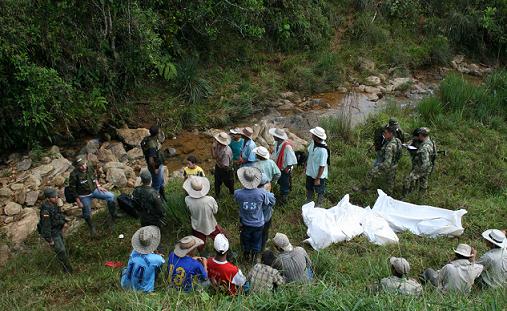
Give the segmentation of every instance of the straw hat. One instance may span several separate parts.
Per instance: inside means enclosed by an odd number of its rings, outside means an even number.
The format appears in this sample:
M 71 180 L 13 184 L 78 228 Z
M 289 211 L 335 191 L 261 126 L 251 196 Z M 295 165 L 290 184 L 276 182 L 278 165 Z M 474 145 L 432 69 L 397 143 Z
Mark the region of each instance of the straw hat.
M 230 136 L 226 133 L 225 132 L 221 132 L 215 135 L 214 136 L 215 140 L 221 144 L 226 146 L 230 144 L 231 140 Z
M 488 229 L 482 233 L 483 238 L 497 246 L 501 248 L 506 248 L 507 246 L 507 239 L 505 233 L 497 229 Z
M 217 235 L 214 240 L 214 249 L 218 252 L 223 254 L 227 252 L 229 249 L 229 242 L 225 235 L 220 233 L 220 234 Z
M 237 172 L 238 178 L 241 184 L 247 189 L 254 189 L 258 187 L 261 181 L 262 174 L 260 170 L 258 168 L 254 167 L 240 167 Z
M 149 254 L 154 252 L 157 248 L 160 242 L 161 235 L 160 230 L 157 226 L 145 226 L 136 231 L 132 237 L 131 242 L 133 249 L 137 252 L 141 254 Z
M 210 184 L 209 180 L 205 177 L 195 176 L 191 176 L 184 182 L 183 187 L 183 189 L 187 192 L 190 197 L 198 199 L 207 195 L 210 189 Z
M 250 127 L 246 127 L 241 129 L 241 133 L 240 134 L 249 138 L 251 138 L 253 136 L 253 132 L 254 133 L 252 128 Z
M 276 234 L 273 239 L 273 243 L 278 247 L 285 251 L 289 252 L 293 250 L 293 247 L 290 242 L 288 238 L 285 234 L 281 233 L 276 233 Z
M 191 235 L 192 236 L 187 236 L 178 241 L 175 247 L 174 251 L 175 255 L 181 258 L 184 257 L 194 249 L 204 244 L 204 241 L 196 237 Z
M 267 160 L 268 159 L 270 158 L 270 154 L 268 150 L 264 147 L 262 146 L 260 146 L 255 148 L 251 151 L 253 152 L 257 155 Z
M 239 128 L 233 128 L 235 129 L 231 129 L 228 131 L 232 134 L 236 135 L 241 134 L 241 129 Z
M 310 130 L 310 134 L 311 133 L 319 138 L 323 140 L 326 140 L 327 137 L 324 129 L 320 127 L 315 127 Z
M 268 130 L 269 134 L 275 137 L 277 137 L 283 140 L 289 139 L 287 134 L 283 129 L 277 128 L 272 128 Z
M 465 257 L 472 257 L 472 247 L 466 244 L 459 244 L 455 250 L 453 251 L 457 254 L 461 255 Z
M 390 263 L 394 269 L 394 270 L 400 274 L 405 275 L 409 273 L 410 269 L 410 265 L 408 261 L 405 258 L 391 257 L 389 260 Z

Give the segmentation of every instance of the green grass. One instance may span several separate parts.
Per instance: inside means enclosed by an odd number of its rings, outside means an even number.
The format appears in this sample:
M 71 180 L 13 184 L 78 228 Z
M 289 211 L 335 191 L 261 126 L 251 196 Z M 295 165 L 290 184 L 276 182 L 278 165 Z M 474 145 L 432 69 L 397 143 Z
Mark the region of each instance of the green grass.
M 415 203 L 432 205 L 450 209 L 466 208 L 468 212 L 463 219 L 465 234 L 457 238 L 425 238 L 402 232 L 399 245 L 379 246 L 371 244 L 362 236 L 349 242 L 337 244 L 319 252 L 308 249 L 315 266 L 316 281 L 309 285 L 286 285 L 274 295 L 252 295 L 233 298 L 200 292 L 185 294 L 166 289 L 161 279 L 154 294 L 146 295 L 123 291 L 118 284 L 120 271 L 103 266 L 104 262 L 110 260 L 127 261 L 130 250 L 130 237 L 139 225 L 133 219 L 121 218 L 113 234 L 106 228 L 105 213 L 96 216 L 101 236 L 96 240 L 89 240 L 85 226 L 66 239 L 70 257 L 76 271 L 72 276 L 63 275 L 53 254 L 35 235 L 26 242 L 26 250 L 13 259 L 0 271 L 0 310 L 48 309 L 53 310 L 161 310 L 185 309 L 200 310 L 454 310 L 503 310 L 507 305 L 505 290 L 479 290 L 474 288 L 470 295 L 443 295 L 429 286 L 425 287 L 423 296 L 417 298 L 370 292 L 367 287 L 390 273 L 387 260 L 391 256 L 402 256 L 408 259 L 412 267 L 411 275 L 415 277 L 427 267 L 439 268 L 452 257 L 452 249 L 459 243 L 470 243 L 481 254 L 487 251 L 479 233 L 488 228 L 505 228 L 507 189 L 507 146 L 504 141 L 507 130 L 505 126 L 489 126 L 478 120 L 467 118 L 458 110 L 447 109 L 442 113 L 434 114 L 436 98 L 426 100 L 418 111 L 391 105 L 383 112 L 369 118 L 366 123 L 352 130 L 346 142 L 337 132 L 342 130 L 342 124 L 332 125 L 332 120 L 326 120 L 331 138 L 329 142 L 333 153 L 328 191 L 325 206 L 333 206 L 345 193 L 350 193 L 352 202 L 361 206 L 372 205 L 376 198 L 374 191 L 367 193 L 351 193 L 352 188 L 362 183 L 374 156 L 372 152 L 368 153 L 372 130 L 391 116 L 397 117 L 405 130 L 409 132 L 416 127 L 428 125 L 439 148 L 447 151 L 447 156 L 438 158 L 436 169 L 430 180 L 430 189 L 425 197 L 413 192 L 406 200 Z M 287 206 L 275 208 L 271 236 L 277 231 L 287 233 L 294 244 L 301 245 L 306 236 L 306 229 L 302 221 L 300 208 L 304 200 L 304 179 L 302 168 L 295 171 L 294 186 Z M 170 223 L 163 230 L 162 248 L 167 253 L 178 239 L 190 232 L 188 215 L 182 202 L 184 195 L 180 182 L 173 182 L 168 186 Z M 218 221 L 227 231 L 231 239 L 232 251 L 239 252 L 238 209 L 230 197 L 225 197 L 219 203 Z M 410 162 L 406 154 L 399 165 L 395 197 L 400 195 L 402 178 L 409 172 Z M 241 261 L 237 262 L 246 274 L 250 267 Z M 123 232 L 127 238 L 121 240 L 116 237 Z M 211 243 L 207 243 L 207 251 L 212 252 Z

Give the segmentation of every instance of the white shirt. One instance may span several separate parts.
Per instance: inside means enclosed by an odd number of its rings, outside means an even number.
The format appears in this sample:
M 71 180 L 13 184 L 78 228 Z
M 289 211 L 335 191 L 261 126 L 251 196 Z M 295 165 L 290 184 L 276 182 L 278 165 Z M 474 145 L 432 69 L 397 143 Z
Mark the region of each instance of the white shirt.
M 314 141 L 311 141 L 308 147 L 308 155 L 306 169 L 306 175 L 311 177 L 311 178 L 315 179 L 317 178 L 320 167 L 324 167 L 323 174 L 319 177 L 323 179 L 328 178 L 328 167 L 327 163 L 328 155 L 326 148 L 316 147 L 314 149 Z M 322 143 L 325 144 L 325 142 Z
M 494 248 L 487 252 L 479 259 L 478 263 L 484 266 L 484 269 L 481 275 L 482 280 L 489 286 L 495 288 L 501 287 L 507 285 L 507 249 L 503 248 Z
M 423 290 L 422 285 L 417 282 L 416 280 L 407 278 L 402 278 L 395 276 L 389 276 L 391 277 L 384 278 L 380 281 L 383 290 L 387 292 L 392 292 L 401 294 L 406 295 L 420 295 Z
M 470 262 L 468 259 L 459 259 L 453 261 L 446 265 L 439 271 L 438 282 L 438 288 L 444 292 L 453 291 L 458 291 L 464 293 L 470 292 L 475 280 L 481 273 L 483 269 L 482 265 Z
M 189 196 L 185 196 L 185 202 L 191 214 L 191 224 L 193 229 L 205 235 L 211 234 L 215 229 L 217 225 L 217 222 L 214 215 L 218 210 L 218 205 L 216 201 L 213 197 L 209 196 L 205 196 L 201 198 L 196 199 Z

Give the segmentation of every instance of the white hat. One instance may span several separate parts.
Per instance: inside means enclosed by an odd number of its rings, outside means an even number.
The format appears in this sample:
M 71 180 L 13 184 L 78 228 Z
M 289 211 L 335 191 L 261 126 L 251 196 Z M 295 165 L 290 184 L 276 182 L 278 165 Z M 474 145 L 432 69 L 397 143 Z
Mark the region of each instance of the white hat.
M 239 128 L 233 128 L 235 129 L 231 129 L 228 131 L 232 134 L 236 134 L 237 136 L 237 134 L 241 134 L 241 129 Z
M 239 180 L 242 185 L 247 189 L 254 189 L 258 187 L 260 183 L 262 178 L 262 174 L 261 172 L 258 168 L 254 167 L 242 167 L 238 169 L 237 174 Z
M 187 192 L 190 197 L 195 198 L 199 198 L 203 197 L 207 195 L 210 189 L 210 184 L 209 180 L 205 177 L 195 176 L 191 176 L 184 182 L 183 186 L 183 189 Z
M 465 257 L 472 257 L 472 247 L 467 244 L 459 244 L 455 250 L 453 251 L 457 254 L 461 255 Z
M 283 140 L 289 139 L 287 134 L 283 129 L 277 128 L 270 128 L 268 132 L 269 132 L 269 134 L 275 137 L 277 137 Z
M 395 271 L 402 275 L 405 275 L 409 273 L 410 269 L 410 265 L 408 261 L 405 258 L 391 257 L 389 260 L 391 264 Z
M 174 250 L 175 255 L 181 258 L 184 257 L 194 249 L 204 244 L 204 241 L 199 238 L 196 237 L 191 235 L 192 236 L 186 236 L 177 242 L 177 243 Z
M 137 253 L 144 254 L 149 254 L 154 252 L 157 248 L 160 242 L 161 235 L 160 230 L 157 226 L 145 226 L 136 231 L 132 237 L 131 242 L 132 246 Z
M 324 129 L 320 127 L 315 127 L 310 130 L 310 134 L 311 133 L 319 138 L 323 140 L 326 140 L 327 137 Z
M 488 229 L 482 233 L 483 238 L 487 240 L 497 246 L 501 248 L 506 248 L 507 246 L 507 239 L 505 233 L 497 229 Z
M 216 236 L 214 240 L 214 249 L 218 252 L 223 254 L 226 253 L 229 249 L 229 242 L 225 235 L 220 233 L 221 234 L 216 235 Z
M 226 146 L 230 144 L 231 140 L 230 136 L 226 133 L 225 132 L 221 132 L 215 135 L 214 136 L 215 140 L 221 144 Z
M 251 151 L 253 152 L 257 155 L 267 160 L 268 159 L 270 158 L 270 154 L 268 150 L 264 147 L 262 146 L 260 146 L 255 148 Z
M 293 247 L 290 242 L 288 238 L 285 234 L 281 233 L 276 233 L 276 234 L 273 239 L 273 243 L 278 247 L 285 251 L 289 252 L 293 250 Z

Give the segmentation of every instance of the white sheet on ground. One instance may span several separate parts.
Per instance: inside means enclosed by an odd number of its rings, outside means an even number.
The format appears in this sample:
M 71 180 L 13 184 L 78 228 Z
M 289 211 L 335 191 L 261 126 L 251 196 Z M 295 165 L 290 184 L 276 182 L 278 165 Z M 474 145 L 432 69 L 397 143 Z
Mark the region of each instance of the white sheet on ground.
M 468 212 L 462 209 L 455 211 L 429 206 L 417 205 L 393 199 L 381 190 L 377 190 L 379 196 L 372 210 L 385 219 L 393 230 L 397 232 L 408 230 L 417 235 L 426 235 L 431 237 L 442 236 L 458 236 L 463 234 L 464 230 L 461 221 L 462 216 Z

